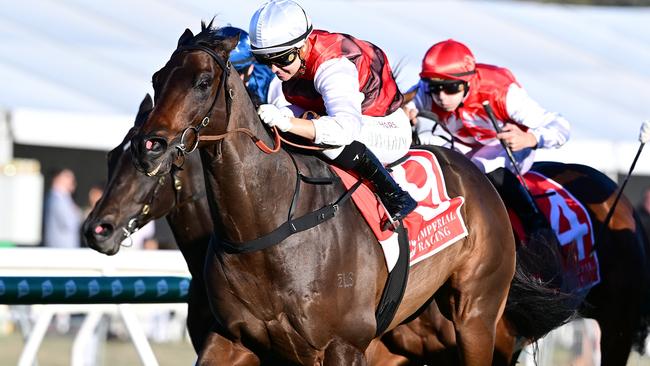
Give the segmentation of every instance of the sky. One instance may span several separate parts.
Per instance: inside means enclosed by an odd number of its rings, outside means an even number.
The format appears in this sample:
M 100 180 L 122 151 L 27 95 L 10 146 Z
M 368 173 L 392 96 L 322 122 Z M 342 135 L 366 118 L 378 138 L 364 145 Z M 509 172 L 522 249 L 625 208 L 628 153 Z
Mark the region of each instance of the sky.
M 548 110 L 560 112 L 572 123 L 572 139 L 582 140 L 635 141 L 641 121 L 650 118 L 650 35 L 645 25 L 650 24 L 650 8 L 591 7 L 506 1 L 326 1 L 304 0 L 302 4 L 311 17 L 316 28 L 347 33 L 376 44 L 388 54 L 392 64 L 402 64 L 398 79 L 401 88 L 406 89 L 417 81 L 422 56 L 433 43 L 450 38 L 464 42 L 472 49 L 478 61 L 509 68 L 532 97 Z M 18 2 L 5 2 L 0 13 L 0 86 L 0 107 L 9 110 L 30 110 L 80 113 L 95 116 L 115 116 L 126 124 L 130 123 L 144 94 L 151 91 L 151 75 L 166 62 L 184 28 L 199 32 L 201 20 L 209 20 L 214 16 L 218 25 L 229 24 L 247 29 L 250 18 L 261 1 L 239 0 L 225 7 L 225 2 L 197 0 L 118 0 L 107 2 L 88 0 L 25 0 Z

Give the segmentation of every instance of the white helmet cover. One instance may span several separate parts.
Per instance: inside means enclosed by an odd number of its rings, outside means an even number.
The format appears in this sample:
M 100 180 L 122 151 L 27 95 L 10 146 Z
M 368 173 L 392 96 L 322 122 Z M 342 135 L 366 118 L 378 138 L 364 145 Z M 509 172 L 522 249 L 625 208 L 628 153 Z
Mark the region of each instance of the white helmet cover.
M 311 20 L 302 7 L 292 0 L 271 0 L 260 7 L 254 14 L 250 22 L 249 31 L 252 52 L 259 54 L 277 53 L 292 48 L 302 46 L 313 29 Z

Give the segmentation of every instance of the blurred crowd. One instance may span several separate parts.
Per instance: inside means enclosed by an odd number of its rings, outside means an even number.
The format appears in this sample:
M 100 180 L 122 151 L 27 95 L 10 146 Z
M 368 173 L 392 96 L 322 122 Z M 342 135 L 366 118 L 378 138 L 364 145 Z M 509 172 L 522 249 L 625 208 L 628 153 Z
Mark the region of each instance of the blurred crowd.
M 77 188 L 75 172 L 68 168 L 53 170 L 51 185 L 45 196 L 43 222 L 43 246 L 53 248 L 77 248 L 85 246 L 81 232 L 81 226 L 83 221 L 88 215 L 102 195 L 104 186 L 98 183 L 91 186 L 87 193 L 87 204 L 83 207 L 79 207 L 73 198 Z M 123 247 L 134 249 L 160 249 L 160 242 L 156 236 L 156 228 L 155 221 L 151 221 L 123 242 Z M 169 247 L 168 243 L 165 247 Z

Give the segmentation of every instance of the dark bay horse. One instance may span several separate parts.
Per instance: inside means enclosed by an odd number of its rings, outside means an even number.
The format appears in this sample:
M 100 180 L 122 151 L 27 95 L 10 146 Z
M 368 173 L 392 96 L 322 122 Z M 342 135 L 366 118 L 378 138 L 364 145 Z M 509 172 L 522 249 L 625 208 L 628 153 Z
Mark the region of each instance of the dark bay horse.
M 108 179 L 103 195 L 83 223 L 83 235 L 88 245 L 93 249 L 105 254 L 112 255 L 116 254 L 120 248 L 120 243 L 126 238 L 126 234 L 140 228 L 152 220 L 165 216 L 175 237 L 177 244 L 187 263 L 192 279 L 188 299 L 188 313 L 187 324 L 192 343 L 197 353 L 202 348 L 213 322 L 213 318 L 208 306 L 203 275 L 203 266 L 210 236 L 213 230 L 205 189 L 201 163 L 198 156 L 189 156 L 182 169 L 157 177 L 149 177 L 136 170 L 132 163 L 129 147 L 131 136 L 154 106 L 148 95 L 142 102 L 134 127 L 119 145 L 108 154 Z
M 271 155 L 261 152 L 242 129 L 269 145 L 271 138 L 260 122 L 240 79 L 231 73 L 226 60 L 237 39 L 222 38 L 208 25 L 195 37 L 188 29 L 179 40 L 179 46 L 165 66 L 153 75 L 156 105 L 132 141 L 131 150 L 137 167 L 150 175 L 165 175 L 197 145 L 202 159 L 208 196 L 217 236 L 208 252 L 205 271 L 211 308 L 215 317 L 218 336 L 209 348 L 219 351 L 200 355 L 199 362 L 229 365 L 291 364 L 312 365 L 366 365 L 363 353 L 375 336 L 375 310 L 387 276 L 383 255 L 372 233 L 352 204 L 343 204 L 332 219 L 310 229 L 299 232 L 266 249 L 238 254 L 227 253 L 223 242 L 244 243 L 263 237 L 285 223 L 291 211 L 298 217 L 331 204 L 344 194 L 344 188 L 338 183 L 317 186 L 298 182 L 299 176 L 330 177 L 331 173 L 326 164 L 311 156 L 291 155 L 283 150 Z M 437 293 L 438 302 L 452 320 L 461 358 L 467 365 L 486 365 L 491 361 L 497 321 L 501 315 L 514 269 L 515 243 L 505 208 L 486 178 L 462 154 L 435 148 L 434 152 L 442 166 L 450 195 L 466 197 L 462 215 L 470 230 L 469 236 L 411 268 L 408 287 L 390 329 L 415 314 Z M 297 183 L 301 185 L 300 196 L 290 210 Z M 203 139 L 213 137 L 218 141 L 199 141 L 199 131 Z M 341 286 L 341 275 L 350 280 Z
M 575 306 L 580 316 L 595 319 L 601 328 L 601 365 L 625 365 L 633 348 L 642 352 L 650 323 L 650 246 L 632 204 L 624 196 L 615 208 L 612 219 L 605 228 L 604 220 L 613 203 L 619 188 L 616 183 L 602 173 L 590 167 L 578 164 L 566 164 L 554 162 L 539 162 L 534 164 L 533 169 L 561 184 L 586 208 L 593 224 L 600 268 L 601 281 L 586 293 L 579 296 Z M 456 340 L 452 324 L 432 305 L 415 321 L 401 326 L 382 338 L 393 352 L 409 355 L 411 361 L 418 360 L 438 364 L 458 364 L 454 349 Z M 534 339 L 522 340 L 523 334 L 518 328 L 520 319 L 507 307 L 497 329 L 495 360 L 502 364 L 515 363 L 521 347 Z M 436 328 L 437 337 L 422 334 L 421 329 Z M 542 262 L 542 267 L 552 267 L 554 263 Z M 517 303 L 509 298 L 508 303 Z
M 189 270 L 193 277 L 188 298 L 188 315 L 187 324 L 191 340 L 197 354 L 210 343 L 213 336 L 210 332 L 214 319 L 210 311 L 203 276 L 203 267 L 210 237 L 213 229 L 205 188 L 200 158 L 197 154 L 190 155 L 184 163 L 182 170 L 176 170 L 171 174 L 153 178 L 147 176 L 136 170 L 132 163 L 129 146 L 132 135 L 153 107 L 152 101 L 148 95 L 141 104 L 134 127 L 119 145 L 108 154 L 108 181 L 101 199 L 84 222 L 83 229 L 84 238 L 90 247 L 102 253 L 110 255 L 116 254 L 127 233 L 140 228 L 152 220 L 165 216 L 173 232 L 178 246 L 187 262 Z M 366 351 L 370 358 L 370 364 L 375 366 L 398 365 L 396 360 L 404 360 L 388 352 L 382 343 L 378 342 Z

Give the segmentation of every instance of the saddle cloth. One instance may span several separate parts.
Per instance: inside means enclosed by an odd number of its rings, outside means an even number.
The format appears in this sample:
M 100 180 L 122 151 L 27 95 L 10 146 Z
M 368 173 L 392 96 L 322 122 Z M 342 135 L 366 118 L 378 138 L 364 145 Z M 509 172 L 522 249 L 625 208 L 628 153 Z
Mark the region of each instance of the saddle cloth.
M 407 155 L 405 160 L 400 164 L 391 168 L 393 177 L 418 203 L 418 207 L 402 221 L 408 232 L 408 237 L 410 249 L 410 267 L 431 256 L 468 235 L 468 231 L 461 214 L 460 209 L 464 202 L 464 197 L 460 196 L 449 198 L 441 168 L 434 154 L 428 150 L 412 149 Z M 385 210 L 372 191 L 365 185 L 361 185 L 352 195 L 353 200 L 382 246 L 389 271 L 394 267 L 399 254 L 398 243 L 398 234 L 391 230 L 382 230 L 381 224 L 386 217 Z M 348 189 L 357 182 L 357 178 L 338 168 L 331 166 Z
M 572 194 L 558 183 L 538 172 L 530 171 L 524 175 L 524 179 L 536 201 L 537 205 L 549 222 L 558 239 L 562 256 L 562 263 L 564 272 L 577 272 L 577 291 L 586 290 L 600 282 L 597 253 L 592 250 L 594 243 L 594 234 L 591 219 L 586 209 Z M 508 212 L 516 235 L 520 238 L 525 238 L 524 230 L 520 220 L 510 208 Z

